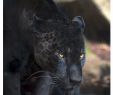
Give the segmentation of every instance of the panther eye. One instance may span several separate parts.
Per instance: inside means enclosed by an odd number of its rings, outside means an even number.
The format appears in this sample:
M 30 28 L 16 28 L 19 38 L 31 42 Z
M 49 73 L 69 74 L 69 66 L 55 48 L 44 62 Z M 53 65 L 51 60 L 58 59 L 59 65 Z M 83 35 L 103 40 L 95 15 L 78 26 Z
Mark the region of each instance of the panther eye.
M 64 56 L 63 54 L 59 54 L 59 55 L 62 59 Z
M 84 54 L 81 54 L 80 57 L 81 61 L 84 57 Z
M 56 55 L 60 58 L 64 58 L 64 55 L 61 53 L 56 52 L 55 55 Z
M 81 56 L 80 54 L 81 65 L 84 66 L 86 60 L 85 57 L 85 49 L 81 49 Z

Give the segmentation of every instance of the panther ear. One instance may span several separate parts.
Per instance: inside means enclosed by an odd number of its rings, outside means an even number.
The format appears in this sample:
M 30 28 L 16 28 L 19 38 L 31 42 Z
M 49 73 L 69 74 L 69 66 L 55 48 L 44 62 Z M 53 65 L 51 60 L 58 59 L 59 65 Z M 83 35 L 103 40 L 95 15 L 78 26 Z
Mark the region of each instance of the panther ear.
M 33 15 L 33 25 L 32 25 L 35 29 L 39 29 L 40 27 L 40 25 L 42 25 L 46 23 L 47 22 L 43 19 L 35 15 Z
M 84 31 L 85 25 L 84 19 L 80 16 L 75 16 L 77 17 L 74 17 L 72 21 L 75 22 L 77 22 L 80 26 L 81 30 L 82 28 L 82 33 Z
M 44 20 L 34 14 L 33 17 L 33 21 L 38 22 L 36 23 L 44 22 Z

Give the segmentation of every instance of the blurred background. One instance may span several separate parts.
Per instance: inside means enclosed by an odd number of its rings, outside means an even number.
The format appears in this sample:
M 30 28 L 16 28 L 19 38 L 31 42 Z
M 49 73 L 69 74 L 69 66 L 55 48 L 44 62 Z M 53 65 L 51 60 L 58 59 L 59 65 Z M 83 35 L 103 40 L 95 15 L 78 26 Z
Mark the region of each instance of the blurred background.
M 68 15 L 71 20 L 74 16 L 82 16 L 84 19 L 86 24 L 85 33 L 86 53 L 86 63 L 84 67 L 83 68 L 83 77 L 84 75 L 83 81 L 81 87 L 81 95 L 110 95 L 110 0 L 54 0 Z

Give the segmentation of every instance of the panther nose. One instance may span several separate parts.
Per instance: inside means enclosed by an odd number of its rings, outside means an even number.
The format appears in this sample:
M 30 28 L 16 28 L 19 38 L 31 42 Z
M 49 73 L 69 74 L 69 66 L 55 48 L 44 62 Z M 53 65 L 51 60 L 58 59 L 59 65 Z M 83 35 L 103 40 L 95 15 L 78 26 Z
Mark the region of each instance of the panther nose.
M 69 91 L 73 89 L 73 86 L 71 85 L 67 85 L 66 87 L 66 91 L 67 90 Z
M 70 83 L 73 85 L 80 85 L 81 84 L 81 80 L 74 80 L 70 79 Z
M 74 85 L 79 85 L 81 83 L 82 79 L 82 70 L 81 70 L 75 65 L 74 65 L 70 67 L 70 83 Z

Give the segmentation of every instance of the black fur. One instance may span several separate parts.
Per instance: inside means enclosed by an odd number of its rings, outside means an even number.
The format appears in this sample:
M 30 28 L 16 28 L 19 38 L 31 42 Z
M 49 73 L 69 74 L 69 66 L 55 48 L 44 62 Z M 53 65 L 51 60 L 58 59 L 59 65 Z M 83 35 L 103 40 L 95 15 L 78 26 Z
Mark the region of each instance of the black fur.
M 58 95 L 77 95 L 79 94 L 79 90 L 80 84 L 82 80 L 82 62 L 81 55 L 82 53 L 84 57 L 85 55 L 84 49 L 83 32 L 82 26 L 80 22 L 75 19 L 74 21 L 70 20 L 59 11 L 57 7 L 52 0 L 4 0 L 4 55 L 4 95 L 26 95 L 27 91 L 24 88 L 25 85 L 30 85 L 31 82 L 32 86 L 32 90 L 30 91 L 31 95 L 53 95 L 57 92 Z M 35 80 L 35 82 L 32 81 Z M 27 73 L 29 74 L 24 74 Z M 31 74 L 34 73 L 36 74 Z

